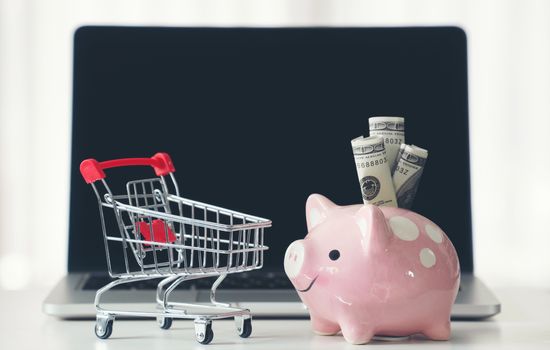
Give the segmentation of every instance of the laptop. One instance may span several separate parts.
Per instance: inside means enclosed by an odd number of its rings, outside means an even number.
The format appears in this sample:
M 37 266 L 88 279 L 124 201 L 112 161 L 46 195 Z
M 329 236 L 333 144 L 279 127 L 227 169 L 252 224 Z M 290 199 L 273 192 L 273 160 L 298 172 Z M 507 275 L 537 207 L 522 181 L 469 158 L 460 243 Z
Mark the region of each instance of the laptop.
M 473 273 L 468 114 L 467 43 L 464 31 L 454 27 L 376 28 L 189 28 L 88 26 L 77 29 L 74 38 L 74 74 L 68 272 L 45 299 L 43 309 L 48 314 L 64 318 L 95 317 L 94 292 L 109 282 L 101 225 L 95 195 L 79 173 L 79 163 L 89 157 L 99 161 L 128 157 L 149 157 L 160 151 L 171 154 L 182 196 L 272 220 L 273 226 L 266 230 L 264 264 L 261 270 L 228 275 L 217 291 L 217 299 L 250 308 L 256 317 L 307 317 L 307 313 L 283 270 L 285 247 L 306 235 L 305 203 L 310 193 L 321 193 L 340 205 L 362 203 L 350 140 L 368 133 L 368 117 L 378 115 L 396 115 L 406 117 L 406 141 L 428 149 L 430 156 L 412 209 L 436 222 L 451 239 L 459 255 L 462 279 L 452 318 L 476 319 L 488 317 L 501 311 L 499 301 Z M 123 285 L 103 296 L 107 305 L 138 309 L 153 301 L 157 279 Z M 183 282 L 173 294 L 174 300 L 208 303 L 211 277 Z M 134 168 L 109 171 L 110 188 L 124 189 L 126 181 L 154 176 L 150 169 Z

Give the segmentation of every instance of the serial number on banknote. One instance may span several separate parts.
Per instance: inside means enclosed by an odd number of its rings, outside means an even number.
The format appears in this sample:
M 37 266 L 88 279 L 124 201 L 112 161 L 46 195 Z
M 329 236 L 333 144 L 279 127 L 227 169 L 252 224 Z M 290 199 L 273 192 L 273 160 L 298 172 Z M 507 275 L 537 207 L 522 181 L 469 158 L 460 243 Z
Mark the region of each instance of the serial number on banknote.
M 387 158 L 385 157 L 382 159 L 380 159 L 372 160 L 368 162 L 362 162 L 358 164 L 356 164 L 357 168 L 366 168 L 374 166 L 377 166 L 382 164 L 387 163 Z
M 406 169 L 403 167 L 397 166 L 395 170 L 395 172 L 402 173 L 400 174 L 407 175 L 409 171 L 409 169 Z
M 394 144 L 399 145 L 405 142 L 404 141 L 404 140 L 400 138 L 390 138 L 386 137 L 385 139 L 385 143 L 388 144 Z

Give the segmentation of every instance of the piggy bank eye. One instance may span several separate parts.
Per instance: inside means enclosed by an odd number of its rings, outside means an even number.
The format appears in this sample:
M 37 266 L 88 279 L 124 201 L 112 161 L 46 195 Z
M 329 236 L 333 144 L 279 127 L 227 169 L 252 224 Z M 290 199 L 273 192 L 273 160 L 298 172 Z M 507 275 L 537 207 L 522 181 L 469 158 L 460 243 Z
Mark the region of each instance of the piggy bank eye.
M 340 252 L 337 250 L 331 250 L 329 253 L 329 258 L 332 260 L 337 260 L 340 256 Z

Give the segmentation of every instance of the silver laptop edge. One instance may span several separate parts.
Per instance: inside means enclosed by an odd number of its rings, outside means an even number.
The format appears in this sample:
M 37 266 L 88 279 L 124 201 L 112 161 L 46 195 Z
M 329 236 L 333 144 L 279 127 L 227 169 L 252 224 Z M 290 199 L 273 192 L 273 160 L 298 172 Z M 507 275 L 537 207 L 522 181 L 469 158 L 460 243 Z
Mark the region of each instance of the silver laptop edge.
M 294 290 L 247 290 L 243 297 L 243 290 L 221 289 L 217 291 L 217 295 L 220 300 L 237 301 L 231 303 L 241 307 L 252 309 L 254 316 L 267 317 L 308 317 L 308 311 L 299 300 Z M 96 314 L 93 304 L 95 291 L 81 289 L 82 285 L 89 275 L 84 273 L 75 273 L 68 275 L 59 282 L 44 301 L 43 306 L 43 311 L 50 315 L 63 318 L 93 318 Z M 452 310 L 452 319 L 479 319 L 489 317 L 500 312 L 501 306 L 492 292 L 474 275 L 466 273 L 461 275 L 461 289 Z M 113 290 L 104 296 L 106 305 L 116 309 L 142 309 L 151 305 L 151 300 L 154 300 L 154 290 Z M 198 290 L 176 290 L 173 294 L 173 300 L 182 300 L 201 303 L 209 301 L 209 290 L 202 289 Z

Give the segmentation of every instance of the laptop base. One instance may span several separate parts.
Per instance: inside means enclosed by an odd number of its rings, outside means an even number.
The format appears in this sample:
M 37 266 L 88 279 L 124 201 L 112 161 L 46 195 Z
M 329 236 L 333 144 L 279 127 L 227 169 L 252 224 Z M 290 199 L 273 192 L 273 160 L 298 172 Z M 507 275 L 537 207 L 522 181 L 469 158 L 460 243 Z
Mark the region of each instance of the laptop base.
M 221 287 L 216 294 L 218 300 L 230 302 L 240 307 L 249 308 L 253 313 L 254 317 L 281 318 L 308 318 L 308 311 L 301 302 L 294 289 L 225 289 Z M 68 275 L 59 282 L 44 301 L 43 308 L 45 313 L 53 316 L 68 319 L 95 318 L 96 314 L 93 304 L 95 294 L 95 290 L 86 290 L 82 288 L 91 275 L 86 273 L 74 273 Z M 494 315 L 500 312 L 501 305 L 492 292 L 487 288 L 483 282 L 471 274 L 462 274 L 460 290 L 452 310 L 452 319 L 483 319 Z M 134 310 L 150 307 L 156 292 L 152 289 L 144 289 L 138 290 L 113 290 L 104 296 L 105 303 L 110 307 Z M 200 303 L 209 303 L 209 289 L 197 289 L 193 288 L 175 290 L 172 295 L 173 300 L 182 300 Z

